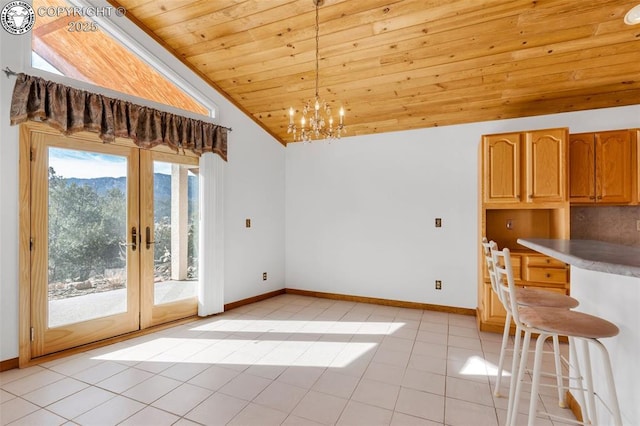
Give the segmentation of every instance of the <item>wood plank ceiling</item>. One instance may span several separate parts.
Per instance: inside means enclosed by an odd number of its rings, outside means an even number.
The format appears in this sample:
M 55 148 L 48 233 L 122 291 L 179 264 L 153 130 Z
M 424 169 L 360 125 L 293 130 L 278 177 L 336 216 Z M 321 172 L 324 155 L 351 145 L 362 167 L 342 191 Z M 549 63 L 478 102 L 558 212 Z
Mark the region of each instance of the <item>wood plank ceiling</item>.
M 320 30 L 320 96 L 331 102 L 333 111 L 344 105 L 349 136 L 634 104 L 640 103 L 640 26 L 624 25 L 624 15 L 640 0 L 326 0 L 319 10 Z M 299 109 L 314 95 L 315 70 L 315 8 L 313 0 L 112 0 L 111 4 L 127 8 L 127 15 L 283 143 L 293 140 L 287 130 L 289 106 Z

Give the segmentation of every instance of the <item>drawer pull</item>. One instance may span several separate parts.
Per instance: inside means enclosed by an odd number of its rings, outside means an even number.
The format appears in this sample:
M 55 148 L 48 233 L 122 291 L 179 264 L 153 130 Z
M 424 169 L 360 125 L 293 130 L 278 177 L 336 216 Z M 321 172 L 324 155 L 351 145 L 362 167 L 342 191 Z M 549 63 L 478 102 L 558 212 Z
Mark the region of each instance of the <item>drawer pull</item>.
M 548 272 L 546 275 L 547 278 L 550 278 L 551 276 L 550 272 L 549 274 Z

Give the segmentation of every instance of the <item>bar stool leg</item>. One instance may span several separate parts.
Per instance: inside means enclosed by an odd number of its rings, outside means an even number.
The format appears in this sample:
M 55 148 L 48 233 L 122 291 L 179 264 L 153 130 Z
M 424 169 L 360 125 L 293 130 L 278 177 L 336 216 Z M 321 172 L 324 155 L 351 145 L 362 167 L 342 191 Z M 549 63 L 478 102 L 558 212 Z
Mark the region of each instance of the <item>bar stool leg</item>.
M 508 401 L 506 425 L 508 426 L 512 423 L 510 422 L 513 404 L 516 385 L 517 373 L 519 367 L 520 349 L 521 342 L 522 338 L 522 332 L 516 324 L 516 329 L 514 341 L 513 357 L 512 362 L 510 384 Z
M 561 361 L 559 339 L 558 335 L 555 334 L 552 336 L 554 352 L 554 357 L 556 370 L 556 374 L 558 397 L 558 405 L 562 408 L 566 408 L 566 397 L 564 389 L 563 378 L 563 374 Z
M 616 426 L 622 426 L 622 421 L 617 394 L 613 378 L 613 373 L 609 354 L 605 346 L 597 339 L 590 339 L 590 342 L 594 343 L 600 351 L 602 355 L 604 369 L 606 377 L 608 390 L 609 390 L 609 397 L 611 405 L 610 409 Z M 585 340 L 585 346 L 587 343 Z
M 587 404 L 589 412 L 590 419 L 597 425 L 598 419 L 596 409 L 594 389 L 593 384 L 591 362 L 589 349 L 587 340 L 582 340 L 582 351 L 584 363 L 584 377 L 586 384 L 587 400 Z
M 577 382 L 577 391 L 576 395 L 577 401 L 581 408 L 583 424 L 591 424 L 590 413 L 588 412 L 585 400 L 585 391 L 579 359 L 577 355 L 576 343 L 576 339 L 572 337 L 569 337 L 569 345 L 571 353 L 571 358 L 573 361 L 571 365 L 573 372 L 570 369 L 570 377 L 574 377 Z
M 528 426 L 534 426 L 537 412 L 539 386 L 540 382 L 542 360 L 543 354 L 544 344 L 549 335 L 545 334 L 540 334 L 537 339 L 535 348 L 534 363 L 532 375 L 531 395 L 530 400 L 528 420 Z
M 511 322 L 512 317 L 510 312 L 507 311 L 502 341 L 497 373 L 495 386 L 494 390 L 494 394 L 497 398 L 501 396 L 500 392 L 500 388 L 503 371 L 505 354 L 507 349 L 508 342 Z
M 519 348 L 518 340 L 514 349 L 514 356 L 508 410 L 507 421 L 507 425 L 515 426 L 518 413 L 518 408 L 523 380 L 527 362 L 530 341 L 531 339 L 531 332 L 526 329 L 523 339 L 522 348 Z M 519 357 L 516 357 L 516 348 L 520 349 L 520 353 Z M 518 334 L 522 331 L 518 330 Z

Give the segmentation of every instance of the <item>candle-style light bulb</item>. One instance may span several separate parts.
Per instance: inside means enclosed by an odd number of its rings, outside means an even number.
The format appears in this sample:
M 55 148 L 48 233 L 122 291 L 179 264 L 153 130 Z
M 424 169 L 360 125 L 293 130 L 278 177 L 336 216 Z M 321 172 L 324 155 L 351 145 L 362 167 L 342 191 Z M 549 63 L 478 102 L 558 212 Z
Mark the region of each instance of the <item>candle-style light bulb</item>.
M 294 110 L 292 107 L 290 107 L 289 112 L 289 124 L 293 124 Z
M 339 111 L 339 115 L 340 125 L 343 125 L 344 112 L 344 108 L 342 106 Z
M 315 105 L 315 109 L 317 112 L 320 108 L 319 100 L 317 99 L 316 98 Z
M 304 115 L 301 119 L 301 125 L 303 129 L 304 129 L 306 121 Z

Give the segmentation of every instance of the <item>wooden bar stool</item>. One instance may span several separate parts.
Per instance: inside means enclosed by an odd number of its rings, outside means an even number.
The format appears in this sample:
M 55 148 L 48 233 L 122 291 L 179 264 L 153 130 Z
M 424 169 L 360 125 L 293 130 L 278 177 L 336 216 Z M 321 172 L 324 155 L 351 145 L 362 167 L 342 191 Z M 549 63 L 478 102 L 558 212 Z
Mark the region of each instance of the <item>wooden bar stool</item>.
M 512 319 L 513 318 L 509 304 L 505 301 L 504 286 L 498 284 L 499 279 L 494 268 L 494 262 L 492 251 L 498 252 L 497 244 L 493 241 L 487 242 L 487 238 L 483 238 L 482 243 L 483 251 L 492 288 L 505 309 L 507 314 L 505 322 L 494 391 L 494 396 L 501 397 L 500 388 L 504 365 L 504 360 L 507 349 Z M 577 300 L 569 296 L 538 289 L 516 287 L 516 303 L 520 306 L 543 306 L 569 309 L 577 307 L 579 303 Z M 557 364 L 556 369 L 560 368 L 561 363 L 558 337 L 553 339 L 554 350 L 554 354 Z M 562 407 L 566 406 L 564 394 L 561 388 L 559 390 L 559 405 Z M 514 374 L 518 364 L 516 353 L 514 354 L 512 365 L 512 374 Z M 519 337 L 521 331 L 517 322 L 515 322 L 516 330 L 516 343 L 519 348 Z M 495 260 L 499 262 L 502 255 L 498 253 Z
M 618 335 L 618 329 L 615 325 L 603 319 L 591 315 L 562 308 L 537 306 L 522 306 L 517 303 L 517 289 L 511 267 L 510 253 L 508 249 L 499 251 L 492 247 L 492 255 L 497 283 L 502 289 L 504 299 L 518 328 L 524 332 L 523 342 L 517 375 L 512 374 L 507 417 L 507 425 L 515 425 L 523 380 L 527 362 L 529 346 L 532 333 L 538 334 L 535 352 L 528 425 L 533 426 L 537 414 L 538 393 L 540 385 L 541 367 L 544 342 L 550 337 L 557 339 L 560 335 L 569 337 L 570 348 L 578 386 L 571 388 L 578 390 L 577 397 L 578 402 L 583 409 L 583 424 L 591 424 L 592 419 L 597 419 L 591 372 L 590 357 L 587 343 L 593 343 L 601 351 L 611 399 L 610 406 L 605 405 L 613 415 L 615 424 L 621 426 L 621 417 L 617 399 L 609 357 L 605 347 L 596 339 Z M 585 341 L 582 351 L 585 363 L 584 386 L 576 348 L 576 340 Z M 556 356 L 556 375 L 559 392 L 562 388 L 562 374 L 559 370 Z M 519 333 L 517 333 L 514 351 L 514 361 L 519 348 Z M 559 417 L 546 413 L 551 419 Z M 583 396 L 586 391 L 587 403 Z M 502 258 L 502 264 L 497 260 Z

